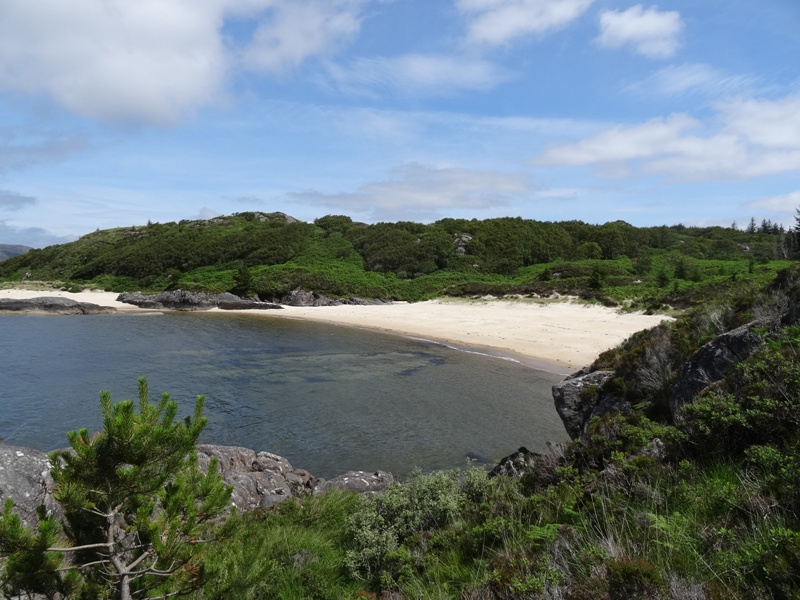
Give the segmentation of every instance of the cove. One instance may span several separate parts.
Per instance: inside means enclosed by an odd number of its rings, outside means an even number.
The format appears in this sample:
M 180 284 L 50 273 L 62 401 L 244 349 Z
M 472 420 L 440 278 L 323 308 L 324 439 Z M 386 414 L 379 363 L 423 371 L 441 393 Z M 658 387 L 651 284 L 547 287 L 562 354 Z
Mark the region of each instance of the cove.
M 430 342 L 340 326 L 251 315 L 168 313 L 64 317 L 42 316 L 0 316 L 0 352 L 4 382 L 0 388 L 0 435 L 6 443 L 48 450 L 67 446 L 65 432 L 86 426 L 91 432 L 100 428 L 98 391 L 110 390 L 115 401 L 136 398 L 137 377 L 147 376 L 152 402 L 166 391 L 181 404 L 180 416 L 191 413 L 196 394 L 206 395 L 205 413 L 210 422 L 201 439 L 207 443 L 244 446 L 285 456 L 295 467 L 304 469 L 325 478 L 349 470 L 387 470 L 402 476 L 418 466 L 425 471 L 463 466 L 468 455 L 494 461 L 524 445 L 535 451 L 544 449 L 546 441 L 561 442 L 568 438 L 554 408 L 550 388 L 562 377 L 508 361 L 453 349 Z

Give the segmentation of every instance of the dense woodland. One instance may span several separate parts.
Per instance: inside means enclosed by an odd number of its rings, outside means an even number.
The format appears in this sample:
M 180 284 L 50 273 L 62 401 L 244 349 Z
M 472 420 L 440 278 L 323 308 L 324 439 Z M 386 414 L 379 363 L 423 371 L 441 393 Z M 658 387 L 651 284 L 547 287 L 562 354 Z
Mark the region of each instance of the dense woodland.
M 800 253 L 800 234 L 765 220 L 759 224 L 753 219 L 745 228 L 665 226 L 638 228 L 621 221 L 592 226 L 577 220 L 557 223 L 511 218 L 479 220 L 445 219 L 429 224 L 408 222 L 361 224 L 345 216 L 329 215 L 306 224 L 280 213 L 263 214 L 250 212 L 203 221 L 186 221 L 95 231 L 74 242 L 31 251 L 0 263 L 0 278 L 14 282 L 30 271 L 32 279 L 118 291 L 179 289 L 257 295 L 265 300 L 277 299 L 298 287 L 334 297 L 394 298 L 414 301 L 440 295 L 579 294 L 614 302 L 635 297 L 657 301 L 679 292 L 777 270 Z
M 242 290 L 270 296 L 299 285 L 334 293 L 422 298 L 428 295 L 576 290 L 610 301 L 683 302 L 676 320 L 637 334 L 599 357 L 592 368 L 613 370 L 615 376 L 586 396 L 612 392 L 633 407 L 629 413 L 610 412 L 589 422 L 585 436 L 536 457 L 522 478 L 491 477 L 481 468 L 418 475 L 373 497 L 337 492 L 299 498 L 219 522 L 199 523 L 198 518 L 212 514 L 201 499 L 225 497 L 218 481 L 199 479 L 191 453 L 180 462 L 178 487 L 148 487 L 125 514 L 127 535 L 151 542 L 113 546 L 133 564 L 147 551 L 153 568 L 129 581 L 130 598 L 185 596 L 197 599 L 456 599 L 461 600 L 800 599 L 800 277 L 794 234 L 764 223 L 751 229 L 635 228 L 625 224 L 539 223 L 517 219 L 357 225 L 345 217 L 324 217 L 312 225 L 246 213 L 209 222 L 189 222 L 93 233 L 72 244 L 39 250 L 0 264 L 10 281 L 29 269 L 37 278 L 79 284 L 171 286 Z M 121 589 L 104 542 L 92 546 L 83 570 L 71 568 L 63 550 L 82 532 L 74 522 L 64 531 L 50 518 L 36 531 L 23 530 L 9 504 L 0 518 L 0 595 L 11 598 L 34 592 L 49 598 L 121 598 Z M 157 411 L 141 400 L 139 417 L 130 402 L 115 406 L 105 399 L 104 431 L 91 438 L 85 430 L 69 436 L 78 457 L 55 471 L 66 507 L 106 515 L 84 499 L 107 489 L 94 479 L 163 477 L 163 471 L 149 472 L 156 446 L 133 443 L 137 439 L 168 441 L 175 412 L 165 400 Z M 746 325 L 762 340 L 759 349 L 674 415 L 669 402 L 681 369 L 700 347 L 728 331 Z M 213 261 L 205 245 L 214 243 L 220 257 Z M 155 518 L 171 510 L 176 510 L 176 521 Z M 201 422 L 200 407 L 185 426 Z M 159 540 L 169 540 L 161 563 Z

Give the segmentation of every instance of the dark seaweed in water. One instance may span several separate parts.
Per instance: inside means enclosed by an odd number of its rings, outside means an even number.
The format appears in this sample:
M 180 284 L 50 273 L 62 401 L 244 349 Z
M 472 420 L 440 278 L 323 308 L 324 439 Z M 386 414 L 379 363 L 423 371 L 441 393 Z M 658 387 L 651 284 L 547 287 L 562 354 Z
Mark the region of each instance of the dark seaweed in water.
M 351 469 L 382 469 L 405 475 L 416 465 L 425 470 L 463 466 L 467 452 L 495 460 L 523 445 L 537 451 L 547 442 L 567 439 L 550 397 L 550 387 L 561 377 L 527 368 L 513 362 L 466 353 L 426 342 L 343 327 L 251 315 L 167 314 L 64 317 L 0 316 L 0 354 L 3 358 L 3 384 L 0 388 L 0 435 L 7 443 L 49 449 L 66 446 L 66 430 L 100 427 L 98 391 L 108 389 L 116 400 L 136 398 L 136 377 L 147 375 L 153 400 L 165 390 L 181 403 L 181 414 L 190 413 L 196 395 L 204 393 L 209 424 L 203 441 L 272 451 L 319 476 L 329 476 Z

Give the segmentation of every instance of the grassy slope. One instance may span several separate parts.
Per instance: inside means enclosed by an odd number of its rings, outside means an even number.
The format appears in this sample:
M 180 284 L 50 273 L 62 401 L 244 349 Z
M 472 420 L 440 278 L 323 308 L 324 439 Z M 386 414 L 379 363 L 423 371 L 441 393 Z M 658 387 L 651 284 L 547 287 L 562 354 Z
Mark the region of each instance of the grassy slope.
M 680 425 L 663 424 L 646 414 L 658 397 L 640 391 L 640 409 L 629 415 L 608 415 L 593 422 L 588 436 L 538 458 L 535 466 L 523 479 L 489 478 L 480 470 L 420 475 L 379 495 L 361 498 L 339 493 L 289 502 L 270 512 L 244 515 L 229 522 L 229 542 L 212 550 L 213 579 L 197 598 L 226 598 L 233 589 L 240 598 L 556 598 L 614 600 L 637 598 L 799 598 L 800 594 L 800 440 L 800 327 L 789 327 L 767 333 L 767 345 L 727 378 L 726 383 L 687 410 Z M 761 290 L 749 296 L 721 296 L 713 306 L 694 308 L 667 329 L 675 346 L 666 352 L 677 359 L 714 332 L 749 318 L 779 298 L 800 302 L 799 271 L 794 269 L 792 288 Z M 645 361 L 650 340 L 644 335 L 605 359 L 625 373 L 625 362 Z M 727 306 L 726 323 L 704 318 Z

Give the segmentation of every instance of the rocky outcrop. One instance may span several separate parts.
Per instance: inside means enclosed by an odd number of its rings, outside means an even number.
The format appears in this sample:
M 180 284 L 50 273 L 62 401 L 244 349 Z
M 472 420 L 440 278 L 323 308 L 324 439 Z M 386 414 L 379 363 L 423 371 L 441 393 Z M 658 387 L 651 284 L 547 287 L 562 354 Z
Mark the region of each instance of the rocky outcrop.
M 298 288 L 278 300 L 278 303 L 283 305 L 301 307 L 317 307 L 347 305 L 372 305 L 389 303 L 385 300 L 371 300 L 353 297 L 344 299 L 333 299 L 315 292 L 303 290 Z
M 291 497 L 311 494 L 314 490 L 317 480 L 305 470 L 295 469 L 285 458 L 266 452 L 256 452 L 248 448 L 212 445 L 198 445 L 199 464 L 202 470 L 207 470 L 213 456 L 217 459 L 222 479 L 233 487 L 231 501 L 242 513 L 258 508 L 268 508 Z
M 581 436 L 585 431 L 585 426 L 592 417 L 608 412 L 612 407 L 607 402 L 603 402 L 603 396 L 600 391 L 603 385 L 615 375 L 613 371 L 602 370 L 591 372 L 584 369 L 569 376 L 564 380 L 552 387 L 552 393 L 557 411 L 563 423 L 568 434 L 573 439 Z
M 280 305 L 241 298 L 231 293 L 211 294 L 181 290 L 172 290 L 153 295 L 145 295 L 140 292 L 122 292 L 116 300 L 143 308 L 181 310 L 185 311 L 206 310 L 217 308 L 230 310 L 255 309 L 281 309 Z
M 92 303 L 80 302 L 67 298 L 46 296 L 27 299 L 0 299 L 0 313 L 43 313 L 61 315 L 80 315 L 109 314 L 117 311 L 112 307 L 103 307 Z
M 38 522 L 37 508 L 43 504 L 47 511 L 56 514 L 61 514 L 60 506 L 52 497 L 54 483 L 50 473 L 51 467 L 47 453 L 37 450 L 0 444 L 0 507 L 6 498 L 12 498 L 19 516 L 26 525 L 33 526 Z
M 233 487 L 231 502 L 240 512 L 269 508 L 292 497 L 316 494 L 335 489 L 362 493 L 376 493 L 395 481 L 392 474 L 384 471 L 367 472 L 351 471 L 329 480 L 317 479 L 306 470 L 296 469 L 283 457 L 267 452 L 256 452 L 249 448 L 203 444 L 197 446 L 199 467 L 206 473 L 214 457 L 217 461 L 219 471 L 224 482 Z M 12 498 L 18 513 L 27 525 L 34 525 L 38 520 L 36 514 L 37 508 L 41 505 L 54 514 L 62 514 L 60 506 L 52 497 L 54 484 L 50 472 L 51 467 L 47 453 L 37 450 L 0 444 L 0 510 L 5 499 Z
M 720 335 L 697 350 L 681 367 L 669 394 L 669 408 L 673 422 L 681 421 L 681 408 L 694 400 L 707 389 L 723 380 L 734 367 L 760 349 L 765 341 L 756 329 L 770 325 L 772 321 L 756 320 Z M 586 368 L 568 377 L 563 381 L 553 386 L 552 392 L 557 411 L 570 437 L 574 439 L 586 434 L 586 426 L 592 418 L 610 412 L 628 413 L 633 409 L 622 394 L 603 391 L 604 384 L 615 376 L 614 371 L 602 370 L 591 372 Z M 778 320 L 784 323 L 793 321 L 791 311 Z
M 490 477 L 504 476 L 512 478 L 517 478 L 521 477 L 535 466 L 535 460 L 537 455 L 524 447 L 520 447 L 517 451 L 503 458 L 489 473 Z
M 724 378 L 732 368 L 758 350 L 763 345 L 763 337 L 754 331 L 754 328 L 765 325 L 760 321 L 754 321 L 716 337 L 698 350 L 684 363 L 674 384 L 670 398 L 670 409 L 674 420 L 681 420 L 681 408 L 686 404 L 691 402 L 705 389 Z

